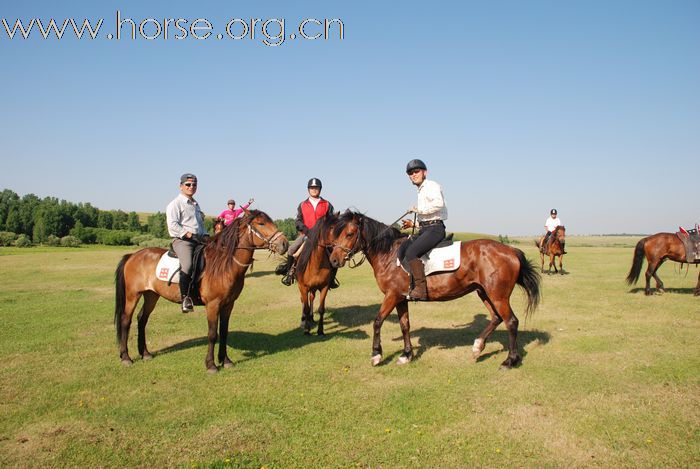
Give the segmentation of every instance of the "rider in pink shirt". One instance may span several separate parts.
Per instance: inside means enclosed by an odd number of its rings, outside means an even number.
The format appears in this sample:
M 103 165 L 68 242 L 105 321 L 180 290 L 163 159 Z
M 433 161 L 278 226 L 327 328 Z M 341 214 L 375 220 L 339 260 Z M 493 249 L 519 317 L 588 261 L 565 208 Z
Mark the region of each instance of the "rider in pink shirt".
M 237 209 L 234 209 L 235 205 L 235 200 L 229 199 L 227 203 L 228 209 L 223 211 L 219 214 L 218 218 L 222 220 L 226 226 L 228 225 L 241 215 L 245 209 L 246 209 L 251 205 L 254 200 L 253 198 L 250 198 L 248 202 Z

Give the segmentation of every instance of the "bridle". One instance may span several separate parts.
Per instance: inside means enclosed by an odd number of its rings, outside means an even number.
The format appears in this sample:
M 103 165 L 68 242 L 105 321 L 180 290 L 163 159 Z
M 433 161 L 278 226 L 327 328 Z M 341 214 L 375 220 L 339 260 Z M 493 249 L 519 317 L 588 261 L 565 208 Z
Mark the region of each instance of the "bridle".
M 239 246 L 234 249 L 241 249 L 254 250 L 265 249 L 269 250 L 273 252 L 272 245 L 279 237 L 285 235 L 279 230 L 275 231 L 270 237 L 266 237 L 257 229 L 252 225 L 251 221 L 247 221 L 245 224 L 248 229 L 248 234 L 250 234 L 250 244 L 253 246 L 247 247 L 241 247 Z M 265 244 L 262 246 L 256 246 L 254 242 L 254 236 L 264 241 Z M 244 232 L 241 237 L 245 236 Z
M 352 262 L 352 265 L 349 265 L 350 268 L 355 268 L 362 264 L 366 258 L 364 251 L 364 245 L 361 234 L 362 230 L 361 222 L 356 223 L 358 234 L 356 239 L 351 248 L 348 248 L 342 245 L 335 243 L 330 244 L 326 245 L 326 249 L 331 248 L 331 251 L 336 248 L 340 249 L 346 253 L 344 260 L 347 262 Z M 363 251 L 363 255 L 359 262 L 354 260 L 354 256 L 360 251 Z

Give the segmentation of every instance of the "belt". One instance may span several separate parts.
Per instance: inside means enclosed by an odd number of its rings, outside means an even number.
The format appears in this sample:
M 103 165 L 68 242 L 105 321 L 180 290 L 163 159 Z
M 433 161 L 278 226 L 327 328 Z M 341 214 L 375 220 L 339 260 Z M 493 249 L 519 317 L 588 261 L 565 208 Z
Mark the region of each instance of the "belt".
M 427 221 L 419 222 L 419 227 L 421 227 L 439 224 L 443 224 L 443 221 L 441 220 L 429 220 L 431 221 Z

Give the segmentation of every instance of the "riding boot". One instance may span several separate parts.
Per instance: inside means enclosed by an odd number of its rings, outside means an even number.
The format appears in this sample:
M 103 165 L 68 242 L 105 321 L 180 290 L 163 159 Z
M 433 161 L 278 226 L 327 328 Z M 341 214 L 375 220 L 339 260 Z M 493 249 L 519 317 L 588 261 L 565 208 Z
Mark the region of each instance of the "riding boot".
M 188 313 L 193 311 L 193 303 L 191 298 L 189 294 L 191 282 L 191 278 L 189 274 L 185 274 L 181 270 L 179 278 L 179 284 L 182 302 L 182 313 Z
M 275 274 L 278 275 L 286 275 L 294 261 L 293 256 L 289 255 L 288 255 L 286 259 L 281 263 L 279 264 L 275 270 Z
M 408 293 L 407 299 L 414 301 L 424 301 L 428 300 L 427 287 L 423 262 L 419 259 L 412 259 L 409 263 L 411 275 L 412 275 L 414 283 L 412 290 Z
M 287 286 L 290 286 L 294 281 L 296 270 L 296 260 L 293 256 L 288 256 L 292 259 L 290 263 L 291 265 L 288 270 L 284 277 L 282 278 L 281 283 Z
M 331 269 L 330 277 L 329 282 L 329 287 L 330 289 L 334 289 L 339 287 L 339 283 L 337 279 L 336 280 L 337 269 Z

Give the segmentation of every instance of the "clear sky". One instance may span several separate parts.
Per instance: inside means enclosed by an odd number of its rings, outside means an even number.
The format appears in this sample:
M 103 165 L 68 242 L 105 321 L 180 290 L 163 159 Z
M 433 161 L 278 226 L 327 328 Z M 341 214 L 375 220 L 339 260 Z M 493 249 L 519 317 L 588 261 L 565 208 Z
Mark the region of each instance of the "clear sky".
M 198 199 L 206 214 L 217 215 L 231 196 L 241 203 L 253 195 L 257 207 L 275 218 L 291 217 L 306 194 L 306 180 L 316 176 L 324 182 L 323 195 L 339 209 L 351 207 L 390 223 L 415 202 L 415 192 L 403 170 L 408 160 L 421 157 L 428 165 L 430 178 L 442 184 L 449 211 L 448 230 L 515 235 L 540 233 L 550 208 L 556 206 L 569 234 L 665 232 L 700 220 L 700 1 L 460 1 L 448 2 L 304 1 L 100 1 L 2 2 L 0 16 L 11 29 L 18 18 L 26 27 L 32 18 L 61 22 L 105 19 L 96 39 L 76 39 L 70 25 L 62 39 L 44 39 L 36 28 L 26 41 L 17 31 L 12 41 L 0 23 L 0 154 L 5 179 L 0 188 L 92 204 L 100 208 L 160 212 L 177 193 L 180 173 L 193 171 L 199 178 Z M 123 26 L 121 40 L 114 39 L 117 10 L 137 24 L 146 19 L 206 19 L 214 25 L 211 38 L 177 40 L 172 23 L 169 38 L 130 40 L 130 26 Z M 285 19 L 285 41 L 277 47 L 266 46 L 259 30 L 254 39 L 215 38 L 233 18 Z M 298 38 L 298 24 L 306 18 L 343 20 L 345 36 L 312 41 Z M 145 35 L 156 35 L 154 23 L 145 23 Z M 268 31 L 272 37 L 280 26 L 271 22 Z M 242 34 L 242 26 L 235 22 L 232 34 Z M 311 22 L 307 35 L 322 30 Z

